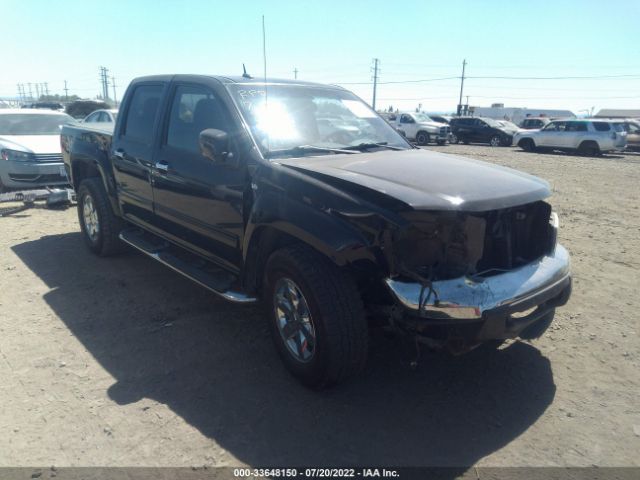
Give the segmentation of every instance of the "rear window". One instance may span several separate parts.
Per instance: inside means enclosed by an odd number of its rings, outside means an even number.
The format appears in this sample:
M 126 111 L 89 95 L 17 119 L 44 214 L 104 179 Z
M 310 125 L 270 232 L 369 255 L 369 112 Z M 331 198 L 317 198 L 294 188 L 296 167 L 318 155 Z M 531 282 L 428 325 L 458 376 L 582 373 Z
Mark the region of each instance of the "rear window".
M 611 130 L 610 125 L 609 123 L 603 122 L 593 122 L 593 125 L 596 131 L 609 131 Z
M 158 113 L 163 87 L 162 85 L 141 85 L 135 88 L 128 111 L 125 124 L 124 136 L 130 139 L 149 145 L 152 143 L 153 127 Z

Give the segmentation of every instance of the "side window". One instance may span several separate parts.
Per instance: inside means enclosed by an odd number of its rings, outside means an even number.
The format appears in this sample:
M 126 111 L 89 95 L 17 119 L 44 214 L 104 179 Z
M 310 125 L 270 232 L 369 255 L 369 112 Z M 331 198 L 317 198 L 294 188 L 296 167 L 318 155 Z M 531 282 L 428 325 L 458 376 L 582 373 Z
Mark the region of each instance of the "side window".
M 129 106 L 125 123 L 124 137 L 149 145 L 152 143 L 153 128 L 155 120 L 157 116 L 160 104 L 163 87 L 160 85 L 139 85 L 135 90 Z
M 586 123 L 582 122 L 567 122 L 566 127 L 566 131 L 576 132 L 580 132 L 587 131 Z
M 601 131 L 603 132 L 610 131 L 610 126 L 608 123 L 604 122 L 593 122 L 593 125 L 596 131 Z
M 400 123 L 414 123 L 413 119 L 408 115 L 404 114 L 400 116 Z
M 629 133 L 636 134 L 640 133 L 640 126 L 637 126 L 639 125 L 628 123 L 630 124 L 625 124 L 627 132 Z
M 106 112 L 100 112 L 100 113 L 97 120 L 99 122 L 109 122 L 109 118 Z
M 173 99 L 166 139 L 166 145 L 175 148 L 199 154 L 199 135 L 203 130 L 211 128 L 229 132 L 229 121 L 223 106 L 217 99 L 212 92 L 202 87 L 188 86 L 177 86 Z
M 558 130 L 557 125 L 558 127 L 558 122 L 551 122 L 542 130 L 547 131 L 556 131 Z
M 93 123 L 97 121 L 97 113 L 93 113 L 86 118 L 85 123 Z

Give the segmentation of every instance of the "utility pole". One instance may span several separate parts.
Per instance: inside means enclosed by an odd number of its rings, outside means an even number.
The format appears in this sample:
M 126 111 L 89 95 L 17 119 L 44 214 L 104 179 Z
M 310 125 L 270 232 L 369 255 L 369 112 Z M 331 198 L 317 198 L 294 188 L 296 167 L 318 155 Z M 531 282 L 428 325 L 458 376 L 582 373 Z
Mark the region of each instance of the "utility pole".
M 377 87 L 379 71 L 379 59 L 374 57 L 373 62 L 373 78 L 372 76 L 373 84 L 373 95 L 372 106 L 375 111 L 376 108 L 376 103 Z
M 294 79 L 297 79 L 298 70 L 297 67 L 294 67 L 293 74 L 294 72 Z
M 36 83 L 35 85 L 36 93 L 36 100 L 37 102 L 40 98 L 40 93 L 39 84 Z
M 105 67 L 101 66 L 100 69 L 100 73 L 102 89 L 103 100 L 107 101 L 109 97 L 108 92 L 108 69 Z
M 460 94 L 458 108 L 458 115 L 461 115 L 462 106 L 463 88 L 465 76 L 465 68 L 467 63 L 465 58 L 463 61 L 462 68 L 461 85 L 460 90 Z
M 115 78 L 113 75 L 111 78 L 112 82 L 114 106 L 117 107 L 118 105 L 116 93 L 116 87 Z
M 48 82 L 45 82 L 44 84 L 47 97 L 49 96 Z
M 27 83 L 29 91 L 29 97 L 31 101 L 33 98 L 32 88 L 32 84 L 31 83 Z
M 65 101 L 68 101 L 68 95 L 67 80 L 64 80 Z
M 23 98 L 21 88 L 21 84 L 17 84 L 18 92 L 18 96 L 21 102 L 23 101 Z

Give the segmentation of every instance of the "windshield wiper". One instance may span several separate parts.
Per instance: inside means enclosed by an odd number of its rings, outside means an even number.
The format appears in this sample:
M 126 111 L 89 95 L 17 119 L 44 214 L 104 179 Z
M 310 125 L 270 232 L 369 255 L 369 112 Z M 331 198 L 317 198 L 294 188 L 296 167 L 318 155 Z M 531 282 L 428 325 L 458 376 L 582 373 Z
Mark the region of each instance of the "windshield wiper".
M 405 150 L 405 148 L 396 146 L 388 145 L 388 142 L 379 142 L 377 143 L 361 143 L 357 145 L 352 145 L 344 148 L 347 150 L 351 150 L 362 151 L 367 150 L 373 148 L 385 148 L 393 150 Z
M 356 153 L 352 150 L 348 149 L 342 149 L 310 145 L 302 145 L 286 149 L 271 150 L 264 153 L 265 158 L 273 158 L 282 155 L 303 155 L 307 153 L 321 152 L 332 153 L 340 153 L 351 154 Z

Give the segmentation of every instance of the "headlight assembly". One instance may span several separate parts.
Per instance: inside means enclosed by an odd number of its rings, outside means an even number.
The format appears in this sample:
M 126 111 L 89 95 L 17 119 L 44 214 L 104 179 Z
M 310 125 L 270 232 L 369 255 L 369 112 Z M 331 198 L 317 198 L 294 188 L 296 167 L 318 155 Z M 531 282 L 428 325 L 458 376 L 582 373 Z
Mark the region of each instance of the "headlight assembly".
M 27 152 L 7 149 L 0 149 L 0 159 L 8 161 L 33 161 L 33 154 Z

